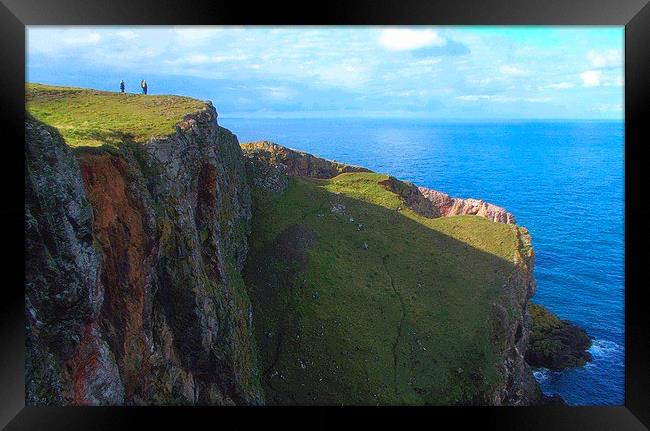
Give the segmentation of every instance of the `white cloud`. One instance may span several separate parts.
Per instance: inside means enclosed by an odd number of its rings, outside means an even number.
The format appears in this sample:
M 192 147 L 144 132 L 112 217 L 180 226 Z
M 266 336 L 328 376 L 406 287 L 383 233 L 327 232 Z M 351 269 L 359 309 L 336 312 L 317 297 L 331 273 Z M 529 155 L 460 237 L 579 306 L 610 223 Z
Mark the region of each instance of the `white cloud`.
M 513 102 L 521 99 L 512 96 L 498 95 L 485 95 L 482 94 L 478 95 L 462 95 L 455 98 L 462 101 L 469 101 L 473 102 L 481 100 L 487 100 L 495 102 Z
M 427 59 L 425 60 L 417 61 L 410 63 L 404 63 L 394 75 L 399 78 L 412 77 L 420 75 L 426 75 L 431 77 L 438 71 L 433 66 L 440 63 L 440 59 Z
M 92 32 L 88 33 L 76 33 L 76 34 L 63 37 L 62 40 L 65 44 L 74 46 L 93 45 L 97 44 L 101 39 L 101 35 L 97 32 Z
M 622 76 L 620 76 L 618 77 L 610 80 L 603 83 L 604 86 L 609 86 L 620 87 L 624 85 L 624 81 Z
M 118 31 L 114 34 L 118 37 L 124 40 L 132 40 L 138 37 L 138 36 L 134 31 L 128 30 L 124 30 L 122 31 Z
M 602 71 L 596 70 L 589 70 L 579 74 L 583 82 L 583 86 L 588 87 L 595 87 L 601 85 L 602 75 Z
M 177 43 L 184 46 L 197 46 L 204 45 L 211 41 L 217 34 L 221 32 L 221 29 L 212 27 L 189 27 L 186 26 L 182 27 L 178 27 L 173 30 L 175 34 Z
M 274 99 L 288 99 L 292 97 L 291 91 L 285 87 L 262 86 L 258 88 L 264 93 L 266 97 Z
M 393 29 L 385 29 L 380 33 L 379 42 L 381 46 L 390 51 L 407 51 L 432 46 L 442 46 L 446 44 L 446 40 L 433 30 L 417 30 L 392 28 Z
M 622 112 L 623 108 L 622 104 L 599 104 L 594 107 L 593 110 L 600 112 Z
M 528 74 L 528 72 L 516 66 L 512 65 L 504 65 L 499 68 L 500 72 L 506 75 L 511 76 L 524 76 Z
M 475 102 L 481 100 L 485 100 L 500 103 L 505 103 L 522 101 L 532 103 L 543 103 L 551 101 L 552 99 L 548 97 L 520 97 L 501 95 L 488 95 L 480 94 L 478 95 L 464 95 L 456 97 L 457 100 L 472 102 Z
M 609 87 L 613 86 L 617 87 L 623 85 L 622 71 L 617 73 L 612 73 L 621 70 L 617 68 L 622 67 L 623 59 L 621 50 L 615 49 L 609 49 L 611 50 L 599 51 L 592 50 L 588 52 L 587 57 L 592 68 L 580 74 L 582 81 L 584 87 L 595 87 L 604 86 Z M 614 72 L 606 70 L 614 68 Z
M 487 95 L 461 95 L 463 96 L 459 96 L 455 98 L 462 101 L 477 101 L 483 99 L 488 99 L 491 97 Z
M 559 82 L 561 83 L 556 83 L 550 84 L 542 88 L 562 89 L 569 89 L 574 87 L 574 84 L 569 82 Z
M 421 60 L 415 61 L 412 65 L 420 66 L 433 65 L 437 64 L 441 62 L 441 59 L 437 58 L 428 58 Z
M 365 83 L 370 79 L 368 75 L 369 71 L 367 68 L 361 65 L 351 64 L 340 64 L 336 65 L 319 67 L 316 72 L 322 82 L 331 85 L 345 87 L 356 87 Z
M 470 84 L 479 86 L 484 87 L 496 81 L 496 79 L 492 77 L 479 77 L 474 76 L 467 78 L 467 82 Z
M 604 68 L 622 66 L 623 62 L 623 58 L 622 51 L 617 49 L 613 49 L 609 50 L 603 51 L 598 51 L 592 50 L 587 53 L 587 57 L 592 67 L 597 68 Z
M 238 62 L 243 61 L 247 59 L 247 57 L 243 55 L 218 55 L 210 56 L 203 54 L 194 54 L 172 60 L 167 60 L 166 63 L 172 65 L 207 65 L 217 63 L 230 62 L 228 61 Z
M 520 100 L 522 100 L 526 102 L 533 103 L 543 103 L 550 102 L 552 99 L 549 97 L 525 97 Z

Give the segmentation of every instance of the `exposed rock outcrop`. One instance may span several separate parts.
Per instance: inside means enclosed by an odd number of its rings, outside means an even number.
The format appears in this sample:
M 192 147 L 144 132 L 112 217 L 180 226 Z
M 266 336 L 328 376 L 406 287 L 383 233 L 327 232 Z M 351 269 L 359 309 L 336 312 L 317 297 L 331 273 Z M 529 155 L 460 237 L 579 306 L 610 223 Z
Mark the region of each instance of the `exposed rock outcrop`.
M 514 216 L 503 208 L 489 203 L 482 200 L 472 199 L 464 199 L 451 197 L 447 194 L 434 190 L 423 187 L 418 187 L 421 194 L 429 200 L 438 209 L 440 216 L 467 215 L 475 215 L 483 217 L 496 222 L 511 224 L 516 224 Z
M 399 180 L 391 176 L 387 179 L 380 182 L 383 187 L 400 196 L 405 205 L 412 209 L 415 212 L 426 217 L 433 218 L 441 217 L 442 215 L 438 207 L 435 206 L 432 201 L 426 198 L 422 193 L 418 187 L 411 183 Z
M 255 142 L 245 143 L 241 145 L 245 155 L 251 160 L 263 161 L 265 166 L 279 168 L 280 171 L 290 176 L 298 176 L 325 179 L 333 177 L 342 173 L 355 172 L 373 172 L 368 169 L 362 167 L 350 165 L 328 160 L 314 156 L 310 154 L 290 149 L 273 143 L 268 141 L 259 141 Z M 260 174 L 259 178 L 265 177 Z M 261 164 L 257 162 L 257 167 Z
M 526 360 L 531 366 L 547 368 L 556 371 L 567 368 L 584 366 L 586 362 L 593 360 L 591 355 L 587 350 L 592 346 L 592 340 L 583 329 L 565 320 L 561 320 L 552 314 L 543 306 L 536 304 L 530 304 L 529 308 L 532 322 L 529 343 L 526 352 Z
M 140 145 L 126 143 L 119 148 L 78 149 L 75 158 L 55 130 L 27 117 L 26 175 L 27 326 L 30 354 L 27 366 L 28 404 L 260 404 L 263 400 L 258 381 L 250 304 L 239 272 L 246 257 L 251 202 L 241 150 L 235 136 L 216 124 L 216 112 L 210 104 L 203 110 L 185 117 L 175 133 Z

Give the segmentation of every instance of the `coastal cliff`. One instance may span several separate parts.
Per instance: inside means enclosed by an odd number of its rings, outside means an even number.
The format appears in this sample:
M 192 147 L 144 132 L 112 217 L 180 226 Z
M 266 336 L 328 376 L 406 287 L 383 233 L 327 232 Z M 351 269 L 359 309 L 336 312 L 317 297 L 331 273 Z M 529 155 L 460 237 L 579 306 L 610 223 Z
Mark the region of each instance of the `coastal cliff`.
M 536 289 L 533 277 L 534 255 L 527 229 L 514 225 L 514 217 L 499 207 L 480 201 L 458 199 L 402 181 L 264 142 L 241 145 L 248 163 L 254 199 L 252 250 L 254 267 L 246 267 L 244 275 L 260 327 L 256 327 L 261 356 L 262 380 L 270 404 L 327 404 L 331 403 L 531 405 L 544 399 L 524 358 L 531 324 L 526 304 Z M 367 369 L 362 379 L 349 363 L 368 363 L 384 353 L 392 367 Z M 330 280 L 332 271 L 349 275 L 358 290 L 353 296 L 336 280 Z M 449 324 L 458 340 L 451 340 L 435 330 Z M 436 376 L 425 364 L 436 363 L 445 356 Z M 463 332 L 475 339 L 470 350 L 463 340 Z M 467 278 L 466 266 L 472 267 L 478 278 Z M 394 330 L 396 339 L 382 341 Z M 489 267 L 493 273 L 490 277 L 480 268 Z M 422 317 L 430 313 L 436 316 L 430 320 Z M 365 324 L 357 333 L 360 318 Z M 386 297 L 384 288 L 394 293 Z M 476 298 L 468 305 L 467 296 Z
M 532 332 L 528 302 L 535 291 L 531 237 L 506 210 L 481 201 L 459 199 L 359 167 L 327 160 L 264 141 L 240 145 L 233 133 L 217 125 L 217 113 L 210 103 L 169 96 L 144 97 L 76 89 L 28 86 L 25 155 L 26 322 L 27 344 L 26 383 L 27 405 L 419 404 L 528 405 L 544 400 L 525 358 Z M 146 127 L 123 112 L 124 103 L 137 107 Z
M 256 165 L 258 173 L 254 178 L 263 187 L 273 187 L 277 189 L 286 186 L 283 182 L 283 175 L 327 179 L 343 173 L 364 172 L 373 172 L 367 168 L 345 164 L 328 160 L 306 153 L 290 149 L 268 141 L 260 141 L 241 144 L 244 152 L 252 163 Z M 400 195 L 406 204 L 418 213 L 427 217 L 441 217 L 461 215 L 477 215 L 496 222 L 511 224 L 516 224 L 514 216 L 503 208 L 478 199 L 465 199 L 452 197 L 447 194 L 390 177 L 384 184 L 389 190 Z
M 204 108 L 178 119 L 176 130 L 142 143 L 125 141 L 119 146 L 68 148 L 57 130 L 27 115 L 26 122 L 26 307 L 28 346 L 26 383 L 28 404 L 260 404 L 264 400 L 258 383 L 250 304 L 239 272 L 247 255 L 247 231 L 251 215 L 250 198 L 240 147 L 235 136 L 217 125 L 214 107 L 204 104 Z

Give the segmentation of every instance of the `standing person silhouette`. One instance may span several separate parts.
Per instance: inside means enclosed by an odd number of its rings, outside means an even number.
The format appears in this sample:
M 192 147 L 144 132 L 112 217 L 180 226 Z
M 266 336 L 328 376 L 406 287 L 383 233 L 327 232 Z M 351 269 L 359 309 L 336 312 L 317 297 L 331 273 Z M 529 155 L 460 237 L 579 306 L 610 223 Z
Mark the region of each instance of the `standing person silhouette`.
M 124 93 L 125 91 L 125 85 L 123 80 L 121 80 L 120 83 L 120 89 L 121 93 Z
M 143 93 L 144 94 L 146 95 L 147 94 L 148 86 L 146 81 L 144 80 L 141 81 L 141 86 Z

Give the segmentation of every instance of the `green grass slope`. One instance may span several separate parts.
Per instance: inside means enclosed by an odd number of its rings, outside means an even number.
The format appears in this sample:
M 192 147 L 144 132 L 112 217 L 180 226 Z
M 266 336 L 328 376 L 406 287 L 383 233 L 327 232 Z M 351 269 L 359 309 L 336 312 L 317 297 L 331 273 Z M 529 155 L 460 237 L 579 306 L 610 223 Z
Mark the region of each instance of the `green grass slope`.
M 388 176 L 371 173 L 349 173 L 327 180 L 292 177 L 284 194 L 272 193 L 259 188 L 253 189 L 254 213 L 249 255 L 244 275 L 253 303 L 260 368 L 269 403 L 332 404 L 449 404 L 476 402 L 502 381 L 495 366 L 497 359 L 494 326 L 491 307 L 514 268 L 515 227 L 472 216 L 462 216 L 432 219 L 422 217 L 403 207 L 398 196 L 379 185 Z
M 206 108 L 206 103 L 186 97 L 161 95 L 147 95 L 110 92 L 68 87 L 59 87 L 28 83 L 26 87 L 26 103 L 28 111 L 37 119 L 59 130 L 67 144 L 72 147 L 84 146 L 119 145 L 126 141 L 133 142 L 144 142 L 154 137 L 168 135 L 175 131 L 174 126 L 183 119 L 184 115 Z

